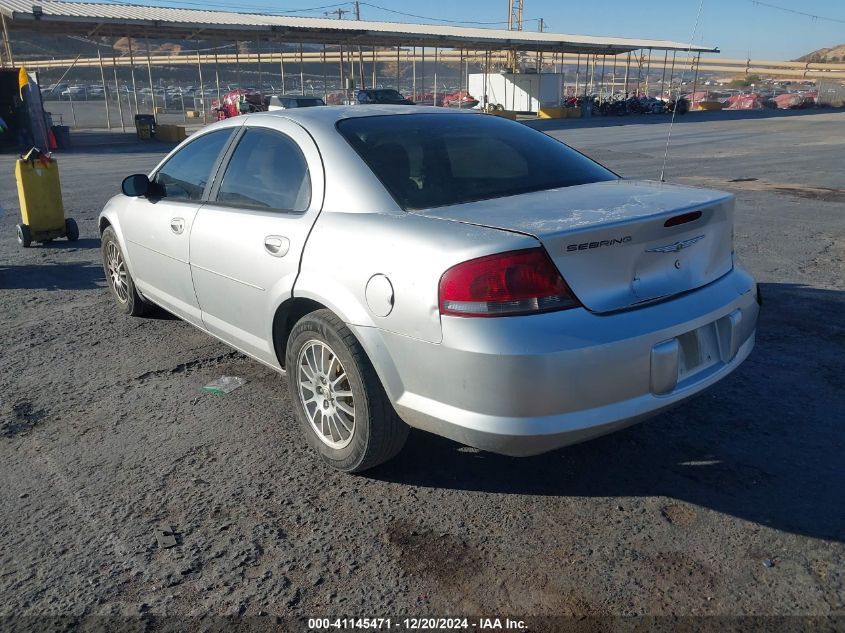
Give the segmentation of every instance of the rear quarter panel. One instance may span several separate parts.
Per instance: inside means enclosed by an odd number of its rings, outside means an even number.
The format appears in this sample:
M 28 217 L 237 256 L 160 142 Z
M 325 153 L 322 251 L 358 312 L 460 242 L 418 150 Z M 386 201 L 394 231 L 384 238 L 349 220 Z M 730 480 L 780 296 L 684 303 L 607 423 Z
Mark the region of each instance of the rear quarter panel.
M 357 326 L 378 328 L 398 334 L 436 343 L 442 338 L 438 300 L 438 285 L 443 272 L 457 263 L 488 254 L 539 245 L 534 238 L 509 232 L 402 213 L 348 213 L 324 211 L 318 218 L 303 254 L 300 274 L 293 295 L 311 298 L 329 307 L 347 323 Z M 367 306 L 366 291 L 368 281 L 376 274 L 387 276 L 393 288 L 394 302 L 392 310 L 387 316 L 378 316 Z

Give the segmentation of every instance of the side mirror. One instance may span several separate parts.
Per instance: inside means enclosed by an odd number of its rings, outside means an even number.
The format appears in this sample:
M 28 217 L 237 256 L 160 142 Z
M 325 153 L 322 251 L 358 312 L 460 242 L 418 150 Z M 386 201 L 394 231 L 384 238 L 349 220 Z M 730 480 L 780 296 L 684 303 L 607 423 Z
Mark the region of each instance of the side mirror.
M 146 174 L 133 174 L 124 179 L 121 186 L 123 194 L 130 197 L 143 197 L 152 191 L 152 184 Z

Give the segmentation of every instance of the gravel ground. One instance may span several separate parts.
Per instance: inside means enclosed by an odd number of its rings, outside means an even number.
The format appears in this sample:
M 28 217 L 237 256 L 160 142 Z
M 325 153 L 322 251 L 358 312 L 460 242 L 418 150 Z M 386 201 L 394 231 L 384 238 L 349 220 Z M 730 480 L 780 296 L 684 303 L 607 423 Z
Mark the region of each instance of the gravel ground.
M 334 473 L 312 456 L 292 417 L 284 379 L 165 313 L 148 319 L 125 318 L 111 305 L 99 259 L 96 215 L 125 174 L 151 169 L 167 147 L 151 144 L 90 144 L 60 158 L 66 209 L 80 223 L 81 241 L 18 249 L 13 231 L 18 215 L 11 155 L 0 156 L 0 289 L 0 616 L 140 616 L 148 628 L 154 618 L 238 614 L 261 616 L 253 624 L 277 617 L 467 615 L 489 616 L 790 615 L 845 616 L 845 459 L 845 192 L 845 112 L 758 119 L 681 118 L 674 128 L 667 180 L 732 189 L 738 194 L 737 251 L 762 284 L 764 303 L 755 352 L 734 375 L 683 407 L 617 434 L 534 458 L 515 459 L 488 454 L 416 431 L 397 460 L 359 477 Z M 658 177 L 668 124 L 645 119 L 620 126 L 577 127 L 568 121 L 536 124 L 629 177 Z M 247 385 L 226 396 L 202 395 L 200 387 L 222 374 L 244 377 Z M 183 629 L 200 630 L 200 620 L 188 619 Z

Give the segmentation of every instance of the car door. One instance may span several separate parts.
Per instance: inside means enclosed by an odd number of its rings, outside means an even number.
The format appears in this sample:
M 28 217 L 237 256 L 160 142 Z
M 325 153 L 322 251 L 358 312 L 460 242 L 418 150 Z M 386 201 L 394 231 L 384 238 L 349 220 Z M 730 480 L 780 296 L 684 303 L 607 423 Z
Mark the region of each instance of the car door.
M 272 319 L 278 305 L 291 296 L 306 239 L 322 206 L 324 183 L 322 160 L 311 136 L 301 127 L 288 119 L 267 116 L 254 118 L 241 131 L 227 154 L 206 204 L 198 212 L 191 235 L 190 261 L 194 286 L 206 329 L 234 346 L 271 365 L 278 365 L 272 342 Z
M 134 280 L 142 295 L 188 321 L 201 326 L 201 316 L 192 281 L 188 257 L 190 232 L 211 174 L 233 133 L 233 127 L 200 135 L 171 156 L 156 171 L 152 178 L 163 194 L 159 197 L 142 197 L 130 199 L 120 212 L 119 216 Z

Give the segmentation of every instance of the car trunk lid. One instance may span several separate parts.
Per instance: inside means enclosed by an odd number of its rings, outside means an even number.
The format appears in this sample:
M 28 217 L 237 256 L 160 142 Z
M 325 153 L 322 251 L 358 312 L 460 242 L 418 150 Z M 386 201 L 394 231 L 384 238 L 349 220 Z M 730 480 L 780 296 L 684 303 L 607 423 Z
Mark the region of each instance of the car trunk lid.
M 733 195 L 724 192 L 685 187 L 656 182 L 616 180 L 582 185 L 420 211 L 424 215 L 531 235 L 540 241 L 575 294 L 587 309 L 597 312 L 610 312 L 665 298 L 706 285 L 730 271 L 733 264 Z

